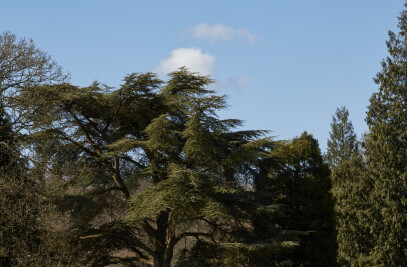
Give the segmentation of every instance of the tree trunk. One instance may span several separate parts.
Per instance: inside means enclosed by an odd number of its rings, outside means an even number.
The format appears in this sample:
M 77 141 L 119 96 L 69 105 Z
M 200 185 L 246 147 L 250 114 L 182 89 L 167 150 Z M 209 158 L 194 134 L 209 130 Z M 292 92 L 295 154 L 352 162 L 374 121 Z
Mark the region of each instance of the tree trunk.
M 154 267 L 170 267 L 171 265 L 172 260 L 173 256 L 173 248 L 167 250 L 165 250 L 163 254 L 158 256 L 161 258 L 156 258 L 154 261 Z
M 157 258 L 154 259 L 154 267 L 170 267 L 173 255 L 173 246 L 169 244 L 170 240 L 167 239 L 168 231 L 168 227 L 169 211 L 164 211 L 166 212 L 161 212 L 156 221 L 157 228 L 156 232 L 155 245 L 155 251 L 157 254 Z
M 171 262 L 173 257 L 173 247 L 167 247 L 167 249 L 166 249 L 163 261 L 163 267 L 169 267 L 171 266 Z

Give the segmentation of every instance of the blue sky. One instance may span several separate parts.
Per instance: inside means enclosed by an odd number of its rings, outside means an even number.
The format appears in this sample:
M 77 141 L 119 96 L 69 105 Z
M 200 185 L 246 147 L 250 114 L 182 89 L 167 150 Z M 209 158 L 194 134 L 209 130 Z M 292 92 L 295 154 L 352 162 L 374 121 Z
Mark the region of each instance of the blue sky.
M 0 32 L 7 30 L 19 35 L 32 38 L 39 48 L 49 53 L 72 77 L 72 83 L 85 87 L 95 80 L 117 88 L 125 75 L 134 72 L 156 71 L 164 78 L 166 73 L 181 64 L 207 74 L 218 82 L 213 86 L 219 93 L 228 95 L 229 109 L 221 113 L 222 117 L 244 119 L 246 129 L 267 129 L 278 139 L 288 139 L 299 135 L 305 130 L 313 134 L 319 140 L 321 148 L 325 150 L 330 128 L 331 118 L 337 107 L 344 105 L 348 108 L 356 131 L 359 135 L 367 130 L 364 120 L 370 96 L 377 88 L 372 79 L 381 68 L 380 63 L 387 54 L 386 43 L 388 30 L 397 31 L 397 17 L 403 8 L 404 0 L 338 0 L 301 0 L 205 1 L 156 0 L 152 1 L 119 0 L 115 1 L 95 0 L 79 1 L 5 0 L 1 2 L 0 17 Z

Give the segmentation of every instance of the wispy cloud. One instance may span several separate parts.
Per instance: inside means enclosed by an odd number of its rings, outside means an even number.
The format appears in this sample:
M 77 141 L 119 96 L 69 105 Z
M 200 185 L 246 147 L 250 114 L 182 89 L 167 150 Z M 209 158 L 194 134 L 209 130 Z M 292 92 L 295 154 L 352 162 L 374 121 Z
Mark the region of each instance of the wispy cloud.
M 232 77 L 226 80 L 226 87 L 231 89 L 233 90 L 242 91 L 246 89 L 248 84 L 250 80 L 250 78 L 245 76 L 242 76 L 238 77 Z
M 258 38 L 246 28 L 237 28 L 237 29 L 221 24 L 216 24 L 212 26 L 206 23 L 201 23 L 194 26 L 190 29 L 190 32 L 194 38 L 200 39 L 208 41 L 227 41 L 231 40 L 235 38 L 241 38 L 245 39 L 251 44 L 255 43 Z
M 201 49 L 195 48 L 179 48 L 172 51 L 171 52 L 169 57 L 161 60 L 159 65 L 154 68 L 154 71 L 160 74 L 165 75 L 182 67 L 187 67 L 190 71 L 199 73 L 202 75 L 211 75 L 215 65 L 215 57 L 207 53 L 202 53 Z

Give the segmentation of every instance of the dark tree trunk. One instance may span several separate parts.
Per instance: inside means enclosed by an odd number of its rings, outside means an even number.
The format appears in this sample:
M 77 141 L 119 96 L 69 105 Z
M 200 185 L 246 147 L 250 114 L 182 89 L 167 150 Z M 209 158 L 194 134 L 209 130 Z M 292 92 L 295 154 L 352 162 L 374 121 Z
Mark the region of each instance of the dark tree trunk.
M 156 231 L 155 246 L 155 250 L 157 254 L 157 258 L 155 258 L 154 263 L 154 267 L 170 267 L 173 255 L 173 246 L 167 243 L 169 242 L 168 237 L 168 227 L 169 211 L 165 211 L 160 214 L 156 220 L 157 229 Z

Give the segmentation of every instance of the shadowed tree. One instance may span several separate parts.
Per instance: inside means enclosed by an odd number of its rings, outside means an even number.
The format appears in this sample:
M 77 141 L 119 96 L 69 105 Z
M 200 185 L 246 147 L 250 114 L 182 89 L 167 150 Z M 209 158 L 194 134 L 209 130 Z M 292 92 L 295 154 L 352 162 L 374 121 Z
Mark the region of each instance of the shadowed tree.
M 40 249 L 41 228 L 37 220 L 40 204 L 38 193 L 39 185 L 29 176 L 25 163 L 19 156 L 17 144 L 9 122 L 5 113 L 1 110 L 0 115 L 0 215 L 0 266 L 25 266 L 39 263 L 38 256 Z
M 271 176 L 274 180 L 276 184 L 274 190 L 282 192 L 282 196 L 281 202 L 287 205 L 290 209 L 289 218 L 284 228 L 302 231 L 309 231 L 309 236 L 302 241 L 302 252 L 298 256 L 298 262 L 317 266 L 335 266 L 336 248 L 333 215 L 333 204 L 332 197 L 330 193 L 331 184 L 329 178 L 329 170 L 326 164 L 324 164 L 317 140 L 311 135 L 305 132 L 299 137 L 295 138 L 291 141 L 275 150 L 275 154 L 278 159 L 276 168 L 271 171 Z
M 337 109 L 335 114 L 332 118 L 330 137 L 327 143 L 327 153 L 325 158 L 331 170 L 332 193 L 335 201 L 335 213 L 337 234 L 338 252 L 338 263 L 342 265 L 348 265 L 355 261 L 355 258 L 361 248 L 357 244 L 357 240 L 366 233 L 359 227 L 360 222 L 356 212 L 361 208 L 361 195 L 359 183 L 363 168 L 363 161 L 358 149 L 358 143 L 354 132 L 352 123 L 349 119 L 349 113 L 345 106 Z
M 2 32 L 0 36 L 0 215 L 0 265 L 5 266 L 13 265 L 22 266 L 44 265 L 41 254 L 47 254 L 41 240 L 44 234 L 43 227 L 40 222 L 41 198 L 40 194 L 42 177 L 37 177 L 28 169 L 29 165 L 22 157 L 20 142 L 20 130 L 25 127 L 21 123 L 24 114 L 20 113 L 13 109 L 13 97 L 17 96 L 23 87 L 44 84 L 57 83 L 68 78 L 62 72 L 61 68 L 45 53 L 37 48 L 32 41 L 20 38 L 9 32 Z
M 273 209 L 269 209 L 269 213 L 260 213 L 254 224 L 258 232 L 258 239 L 281 237 L 281 233 L 291 234 L 291 243 L 298 245 L 280 251 L 276 254 L 263 255 L 266 260 L 269 256 L 269 265 L 264 264 L 258 266 L 335 266 L 336 249 L 333 213 L 333 203 L 330 191 L 331 186 L 328 167 L 323 161 L 318 142 L 309 134 L 305 132 L 300 136 L 290 141 L 280 141 L 272 151 L 270 156 L 263 163 L 264 172 L 256 182 L 256 190 L 264 196 Z

